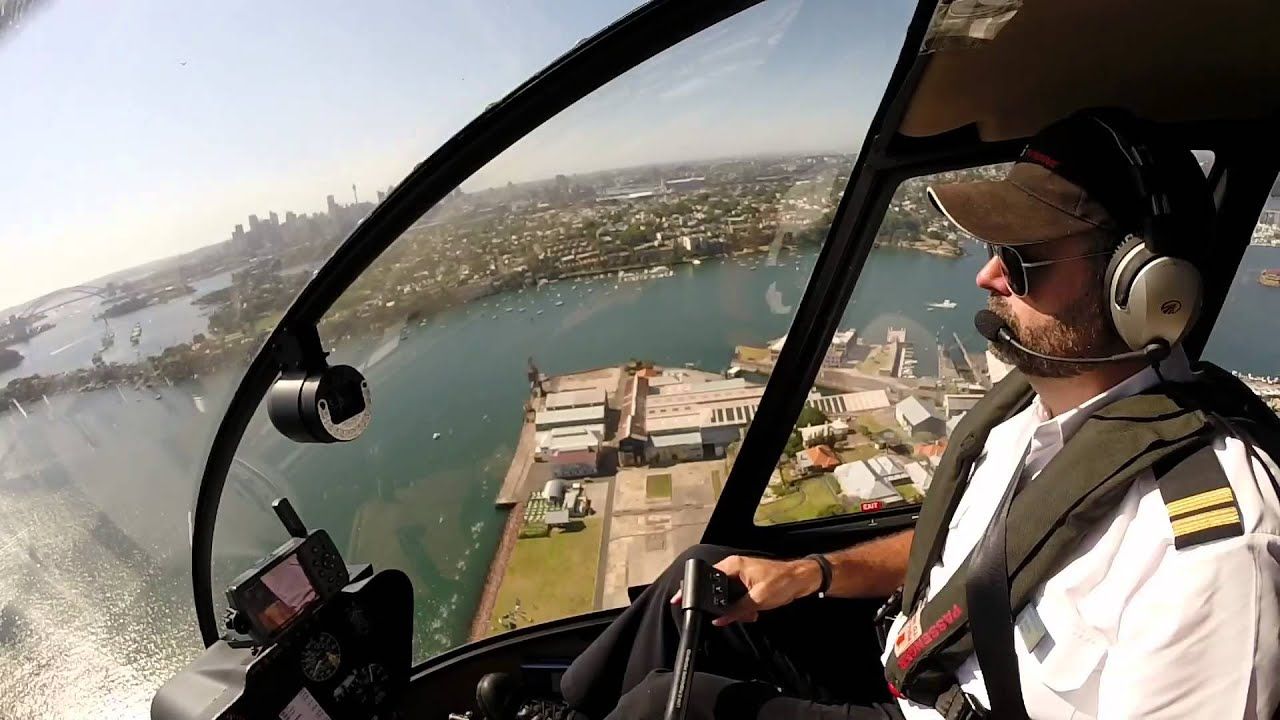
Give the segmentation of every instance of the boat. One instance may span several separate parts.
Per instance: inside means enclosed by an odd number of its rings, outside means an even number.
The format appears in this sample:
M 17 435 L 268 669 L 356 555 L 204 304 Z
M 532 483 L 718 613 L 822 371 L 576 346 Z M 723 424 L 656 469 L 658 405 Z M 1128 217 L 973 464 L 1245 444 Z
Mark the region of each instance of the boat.
M 410 335 L 410 329 L 407 325 L 400 330 L 399 336 L 401 340 L 406 340 Z
M 441 438 L 441 433 L 437 432 L 435 432 L 431 435 L 433 440 L 437 440 Z
M 692 265 L 696 266 L 700 265 L 702 261 L 699 259 L 695 258 L 690 261 Z
M 930 309 L 944 309 L 949 310 L 957 307 L 957 303 L 948 298 L 940 302 L 936 302 L 926 303 L 926 307 Z
M 1280 269 L 1267 269 L 1262 271 L 1259 277 L 1259 283 L 1265 286 L 1272 287 L 1280 287 Z
M 555 300 L 554 305 L 558 307 L 563 305 L 564 304 L 562 300 Z
M 142 329 L 140 323 L 135 323 L 135 324 L 131 332 L 130 339 L 131 345 L 139 345 L 142 334 Z

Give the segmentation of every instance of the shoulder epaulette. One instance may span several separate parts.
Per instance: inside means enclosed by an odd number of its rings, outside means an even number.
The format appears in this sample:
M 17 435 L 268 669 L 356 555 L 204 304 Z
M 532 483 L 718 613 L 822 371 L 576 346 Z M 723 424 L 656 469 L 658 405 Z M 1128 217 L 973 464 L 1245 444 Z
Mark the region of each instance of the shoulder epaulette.
M 1242 535 L 1244 529 L 1236 500 L 1229 481 L 1211 446 L 1207 445 L 1173 463 L 1156 463 L 1152 468 L 1171 523 L 1175 546 L 1178 550 L 1215 540 Z

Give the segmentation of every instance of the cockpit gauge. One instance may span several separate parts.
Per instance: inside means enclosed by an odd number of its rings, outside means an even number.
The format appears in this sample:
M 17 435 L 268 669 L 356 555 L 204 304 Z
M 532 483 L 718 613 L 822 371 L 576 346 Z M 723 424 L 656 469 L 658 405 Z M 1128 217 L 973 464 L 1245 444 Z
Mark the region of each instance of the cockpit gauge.
M 379 663 L 371 663 L 352 671 L 334 690 L 334 698 L 340 702 L 366 707 L 381 705 L 387 699 L 389 675 L 386 669 Z
M 312 682 L 323 682 L 331 678 L 340 667 L 342 658 L 341 649 L 338 641 L 332 634 L 325 632 L 320 632 L 308 640 L 301 651 L 301 670 L 305 677 Z

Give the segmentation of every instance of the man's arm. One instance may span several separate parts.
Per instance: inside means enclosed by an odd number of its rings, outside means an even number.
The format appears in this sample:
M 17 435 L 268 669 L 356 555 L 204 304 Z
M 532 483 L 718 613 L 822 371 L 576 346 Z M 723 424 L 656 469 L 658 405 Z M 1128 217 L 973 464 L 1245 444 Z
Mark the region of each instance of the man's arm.
M 754 621 L 761 611 L 773 609 L 814 593 L 821 585 L 821 572 L 818 563 L 812 559 L 776 560 L 743 556 L 731 556 L 716 564 L 717 568 L 729 575 L 737 578 L 747 587 L 747 595 L 725 614 L 713 622 L 717 625 Z M 832 564 L 832 580 L 828 595 L 845 598 L 882 597 L 889 595 L 903 582 L 914 531 L 909 530 L 825 555 Z M 671 601 L 678 602 L 679 593 Z
M 848 598 L 883 597 L 889 595 L 903 584 L 915 530 L 908 530 L 831 553 L 826 556 L 832 565 L 832 580 L 828 595 L 835 597 Z M 816 566 L 815 562 L 801 560 L 803 564 Z

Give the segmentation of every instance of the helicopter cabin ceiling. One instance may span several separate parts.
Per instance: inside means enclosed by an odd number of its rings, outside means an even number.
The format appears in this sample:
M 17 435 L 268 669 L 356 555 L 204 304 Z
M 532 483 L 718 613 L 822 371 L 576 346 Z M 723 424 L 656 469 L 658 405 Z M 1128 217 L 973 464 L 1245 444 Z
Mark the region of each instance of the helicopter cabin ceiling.
M 958 0 L 938 5 L 924 48 L 925 67 L 898 128 L 900 135 L 923 138 L 972 125 L 982 141 L 990 142 L 1027 137 L 1053 121 L 1085 107 L 1124 106 L 1143 118 L 1173 124 L 1252 120 L 1274 116 L 1280 108 L 1280 2 L 1273 0 Z

